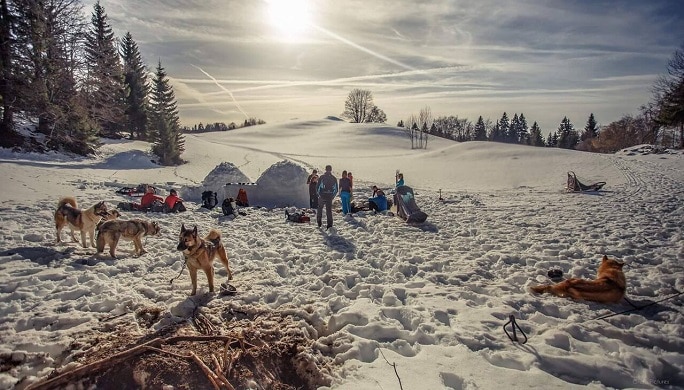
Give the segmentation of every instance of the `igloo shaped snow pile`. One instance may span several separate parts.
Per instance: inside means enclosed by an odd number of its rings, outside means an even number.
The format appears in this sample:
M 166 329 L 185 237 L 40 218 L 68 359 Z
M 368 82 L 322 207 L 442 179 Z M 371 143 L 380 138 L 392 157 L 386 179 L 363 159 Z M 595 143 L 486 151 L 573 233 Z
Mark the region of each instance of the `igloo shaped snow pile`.
M 186 200 L 201 203 L 201 199 L 203 191 L 212 191 L 217 193 L 219 204 L 227 197 L 235 197 L 235 193 L 231 193 L 231 187 L 226 187 L 226 183 L 241 182 L 250 182 L 250 179 L 238 168 L 230 162 L 222 162 L 213 169 L 205 178 L 200 186 L 186 186 L 181 188 L 179 195 Z M 232 192 L 236 193 L 237 189 Z
M 205 178 L 200 186 L 190 186 L 182 187 L 179 195 L 184 199 L 195 202 L 200 203 L 203 191 L 216 191 L 219 204 L 228 197 L 236 198 L 238 190 L 243 187 L 247 193 L 250 205 L 259 207 L 274 208 L 294 206 L 303 208 L 309 206 L 308 188 L 306 181 L 308 174 L 305 168 L 289 161 L 281 161 L 274 164 L 263 173 L 254 185 L 242 185 L 238 183 L 251 183 L 250 179 L 232 163 L 224 162 L 215 167 Z
M 270 208 L 276 208 L 293 206 L 303 208 L 309 207 L 309 199 L 308 188 L 306 181 L 308 174 L 305 168 L 292 162 L 284 160 L 274 164 L 265 171 L 263 173 L 257 181 L 255 187 L 246 188 L 249 198 L 250 206 L 258 206 Z

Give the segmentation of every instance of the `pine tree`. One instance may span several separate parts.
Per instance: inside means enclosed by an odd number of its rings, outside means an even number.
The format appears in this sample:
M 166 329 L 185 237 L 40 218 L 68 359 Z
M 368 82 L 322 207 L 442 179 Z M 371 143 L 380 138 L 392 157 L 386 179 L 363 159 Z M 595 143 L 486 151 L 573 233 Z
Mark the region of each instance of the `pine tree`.
M 557 130 L 557 136 L 558 140 L 557 145 L 559 148 L 572 149 L 576 146 L 579 141 L 579 136 L 568 118 L 564 117 L 562 121 Z
M 531 130 L 530 128 L 529 144 L 533 146 L 545 146 L 545 144 L 541 134 L 541 129 L 537 123 L 536 120 L 533 124 Z
M 84 155 L 92 153 L 99 146 L 99 142 L 95 136 L 93 123 L 87 117 L 83 99 L 76 89 L 77 56 L 75 50 L 83 31 L 83 27 L 79 19 L 82 9 L 78 2 L 65 2 L 49 3 L 30 0 L 15 0 L 16 31 L 17 53 L 17 76 L 23 82 L 16 86 L 16 106 L 21 108 L 26 114 L 38 119 L 37 130 L 47 136 L 47 146 L 52 149 L 59 149 Z
M 90 30 L 86 33 L 85 55 L 88 68 L 86 85 L 85 89 L 89 96 L 89 113 L 99 126 L 102 136 L 114 137 L 118 131 L 122 129 L 125 108 L 123 76 L 123 72 L 117 49 L 117 42 L 104 9 L 98 1 L 94 6 L 94 10 L 92 14 Z
M 589 139 L 596 138 L 598 134 L 598 130 L 597 123 L 594 117 L 594 113 L 591 113 L 584 128 L 584 130 L 581 136 L 581 140 L 583 141 Z
M 558 145 L 559 140 L 558 138 L 558 134 L 554 132 L 555 133 L 549 133 L 548 138 L 547 136 L 546 146 L 549 147 L 557 147 Z
M 184 150 L 184 138 L 180 128 L 180 124 L 175 96 L 166 73 L 159 60 L 152 86 L 150 102 L 150 128 L 153 138 L 154 143 L 152 149 L 153 153 L 159 157 L 161 165 L 177 165 L 184 162 L 180 157 Z
M 0 100 L 2 103 L 2 119 L 0 122 L 0 146 L 11 147 L 21 143 L 21 139 L 14 128 L 14 115 L 17 79 L 15 70 L 16 54 L 16 43 L 13 31 L 13 21 L 14 15 L 11 14 L 7 0 L 0 0 Z
M 478 120 L 475 126 L 474 133 L 474 137 L 473 137 L 475 141 L 483 141 L 487 140 L 486 127 L 483 119 L 482 116 L 479 116 Z
M 125 111 L 126 119 L 125 126 L 130 132 L 132 139 L 137 139 L 148 140 L 148 135 L 147 127 L 148 125 L 148 103 L 147 99 L 150 89 L 147 77 L 147 72 L 137 45 L 130 32 L 127 32 L 121 43 L 121 56 L 123 61 L 124 83 L 126 96 L 125 101 Z
M 518 113 L 515 113 L 513 118 L 512 118 L 511 122 L 507 136 L 507 142 L 514 143 L 519 143 L 520 123 L 519 118 L 517 114 Z
M 659 77 L 654 88 L 655 98 L 655 104 L 657 109 L 656 120 L 658 124 L 675 129 L 679 128 L 679 148 L 684 148 L 684 43 L 680 48 L 675 51 L 668 63 L 667 70 L 667 74 Z
M 507 115 L 505 111 L 498 123 L 499 127 L 499 129 L 498 133 L 499 137 L 495 141 L 503 142 L 507 142 L 510 138 L 509 139 L 510 123 Z
M 530 144 L 530 134 L 528 130 L 528 125 L 525 117 L 523 113 L 521 113 L 519 117 L 519 141 L 517 141 L 521 144 Z
M 501 129 L 499 121 L 497 121 L 494 126 L 491 130 L 489 137 L 490 141 L 499 142 L 501 141 L 502 135 Z

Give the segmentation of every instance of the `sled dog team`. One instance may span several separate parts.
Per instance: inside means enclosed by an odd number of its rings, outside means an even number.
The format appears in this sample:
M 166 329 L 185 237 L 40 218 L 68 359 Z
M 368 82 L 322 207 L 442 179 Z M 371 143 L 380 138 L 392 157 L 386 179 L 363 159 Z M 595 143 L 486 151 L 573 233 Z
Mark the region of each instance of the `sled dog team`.
M 65 197 L 59 201 L 54 217 L 57 234 L 57 243 L 61 242 L 61 232 L 65 227 L 69 227 L 72 239 L 78 243 L 73 231 L 80 231 L 82 247 L 87 248 L 86 235 L 90 237 L 90 245 L 97 248 L 97 253 L 103 253 L 106 244 L 110 249 L 110 255 L 116 259 L 115 250 L 120 239 L 130 240 L 134 242 L 135 254 L 139 256 L 145 253 L 141 239 L 146 236 L 159 236 L 160 228 L 157 223 L 140 219 L 118 220 L 119 212 L 108 210 L 104 202 L 99 202 L 86 209 L 79 209 L 74 197 Z M 549 293 L 557 296 L 606 303 L 616 303 L 625 296 L 626 280 L 622 269 L 625 264 L 604 255 L 595 280 L 571 278 L 555 284 L 540 285 L 531 287 L 531 291 L 538 294 Z M 232 279 L 232 273 L 229 267 L 227 254 L 221 239 L 221 233 L 216 229 L 212 229 L 205 238 L 200 237 L 196 226 L 192 229 L 188 229 L 182 223 L 176 250 L 183 252 L 190 274 L 192 285 L 191 295 L 195 295 L 197 290 L 197 272 L 202 269 L 208 280 L 210 292 L 214 292 L 214 259 L 218 257 L 228 273 L 228 280 Z M 97 246 L 94 238 L 97 230 Z
M 86 209 L 79 209 L 74 197 L 66 197 L 59 200 L 54 216 L 57 237 L 56 241 L 61 243 L 61 231 L 66 227 L 70 228 L 70 233 L 74 242 L 78 242 L 73 232 L 79 231 L 81 236 L 81 243 L 84 248 L 88 248 L 86 238 L 88 234 L 90 241 L 90 246 L 96 247 L 98 254 L 103 252 L 106 244 L 110 248 L 109 252 L 112 258 L 116 258 L 115 250 L 120 239 L 133 241 L 136 255 L 139 256 L 145 253 L 141 239 L 146 236 L 159 236 L 161 231 L 158 223 L 140 219 L 119 220 L 120 213 L 115 210 L 108 210 L 105 203 L 101 201 Z M 182 223 L 177 250 L 182 251 L 190 274 L 192 285 L 192 295 L 196 295 L 197 285 L 197 273 L 200 269 L 206 274 L 210 292 L 214 292 L 214 273 L 213 260 L 218 257 L 228 272 L 228 280 L 232 279 L 232 273 L 229 267 L 227 254 L 218 230 L 212 229 L 205 238 L 200 237 L 196 226 L 192 229 L 187 229 Z

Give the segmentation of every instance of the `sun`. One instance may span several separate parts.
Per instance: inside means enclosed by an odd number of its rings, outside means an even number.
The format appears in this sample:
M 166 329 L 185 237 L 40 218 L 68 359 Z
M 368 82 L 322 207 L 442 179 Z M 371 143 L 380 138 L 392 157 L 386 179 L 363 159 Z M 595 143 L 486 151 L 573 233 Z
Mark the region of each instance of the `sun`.
M 275 30 L 279 37 L 287 41 L 293 42 L 303 39 L 307 34 L 311 27 L 311 12 L 308 0 L 266 0 L 268 14 L 270 24 Z

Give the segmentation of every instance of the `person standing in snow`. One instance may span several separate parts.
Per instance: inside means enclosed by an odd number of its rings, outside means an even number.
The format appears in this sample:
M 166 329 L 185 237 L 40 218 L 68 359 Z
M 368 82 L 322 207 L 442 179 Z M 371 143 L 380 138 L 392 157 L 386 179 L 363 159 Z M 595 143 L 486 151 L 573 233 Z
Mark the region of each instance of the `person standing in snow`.
M 351 203 L 350 205 L 351 198 L 351 194 L 352 186 L 351 181 L 348 177 L 348 173 L 345 169 L 342 173 L 342 177 L 339 181 L 340 196 L 342 205 L 342 209 L 343 215 L 345 215 L 351 212 Z
M 322 212 L 324 205 L 326 209 L 327 228 L 333 227 L 332 202 L 338 191 L 338 187 L 337 178 L 332 175 L 332 169 L 331 165 L 326 165 L 324 174 L 319 177 L 317 189 L 317 193 L 319 197 L 318 201 L 317 216 L 317 223 L 320 228 L 322 224 Z
M 318 209 L 318 195 L 317 191 L 318 181 L 319 177 L 316 169 L 314 169 L 307 179 L 307 183 L 309 188 L 310 202 L 310 208 L 314 209 Z

